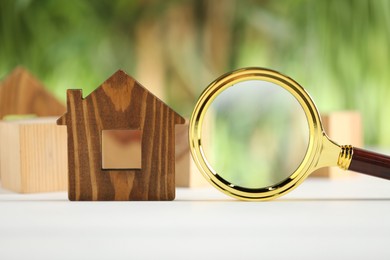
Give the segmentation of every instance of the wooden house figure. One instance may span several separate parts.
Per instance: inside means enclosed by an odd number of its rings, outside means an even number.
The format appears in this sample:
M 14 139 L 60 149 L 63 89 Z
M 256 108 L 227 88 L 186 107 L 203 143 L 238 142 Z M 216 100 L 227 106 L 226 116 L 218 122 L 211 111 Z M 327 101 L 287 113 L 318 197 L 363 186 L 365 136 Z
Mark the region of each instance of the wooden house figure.
M 1 184 L 2 188 L 24 193 L 62 191 L 67 189 L 67 166 L 63 164 L 64 159 L 67 155 L 61 151 L 66 151 L 66 132 L 56 126 L 54 119 L 66 112 L 66 107 L 53 96 L 50 92 L 46 90 L 42 83 L 23 67 L 17 67 L 4 79 L 0 83 L 0 166 Z M 7 116 L 22 116 L 17 120 L 3 120 Z M 32 115 L 38 117 L 32 118 L 26 119 L 24 115 Z
M 81 90 L 67 90 L 67 113 L 58 119 L 57 125 L 67 125 L 68 141 L 68 163 L 69 199 L 79 201 L 122 200 L 173 200 L 175 196 L 175 125 L 185 123 L 184 119 L 131 77 L 119 70 L 108 79 L 87 97 L 83 98 Z

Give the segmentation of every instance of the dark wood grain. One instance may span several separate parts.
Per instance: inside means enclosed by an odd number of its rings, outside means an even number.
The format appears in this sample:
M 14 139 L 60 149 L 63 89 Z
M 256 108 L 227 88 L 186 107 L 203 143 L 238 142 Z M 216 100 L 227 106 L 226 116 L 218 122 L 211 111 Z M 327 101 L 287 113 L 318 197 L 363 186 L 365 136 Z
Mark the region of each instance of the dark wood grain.
M 67 126 L 68 138 L 69 195 L 69 200 L 173 200 L 175 196 L 175 124 L 183 124 L 185 120 L 132 78 L 122 71 L 118 71 L 87 97 L 83 99 L 81 90 L 67 90 L 67 113 L 57 120 L 58 124 Z M 126 129 L 140 129 L 142 133 L 142 156 L 141 169 L 104 170 L 102 166 L 102 130 L 124 130 Z
M 385 155 L 380 154 L 354 147 L 353 150 L 353 155 L 351 163 L 348 170 L 350 170 L 381 178 L 390 180 L 390 157 Z
M 18 67 L 6 78 L 0 83 L 0 119 L 7 115 L 14 115 L 33 114 L 40 117 L 47 116 L 61 116 L 66 110 L 65 106 L 59 102 L 56 98 L 47 91 L 42 84 L 25 69 L 21 67 Z

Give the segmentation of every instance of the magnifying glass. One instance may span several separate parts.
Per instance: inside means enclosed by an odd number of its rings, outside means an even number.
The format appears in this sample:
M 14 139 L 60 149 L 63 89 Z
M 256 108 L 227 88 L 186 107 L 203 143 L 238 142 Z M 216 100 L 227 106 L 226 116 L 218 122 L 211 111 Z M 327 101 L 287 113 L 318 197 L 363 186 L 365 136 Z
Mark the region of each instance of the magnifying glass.
M 272 70 L 261 68 L 244 68 L 226 74 L 217 79 L 206 88 L 198 100 L 190 120 L 189 135 L 191 154 L 197 166 L 206 179 L 215 187 L 226 194 L 239 199 L 260 201 L 273 199 L 283 195 L 297 187 L 307 177 L 317 169 L 330 166 L 337 166 L 345 170 L 350 170 L 390 180 L 390 157 L 347 145 L 339 145 L 328 138 L 323 129 L 320 117 L 317 109 L 309 94 L 294 80 L 284 75 Z

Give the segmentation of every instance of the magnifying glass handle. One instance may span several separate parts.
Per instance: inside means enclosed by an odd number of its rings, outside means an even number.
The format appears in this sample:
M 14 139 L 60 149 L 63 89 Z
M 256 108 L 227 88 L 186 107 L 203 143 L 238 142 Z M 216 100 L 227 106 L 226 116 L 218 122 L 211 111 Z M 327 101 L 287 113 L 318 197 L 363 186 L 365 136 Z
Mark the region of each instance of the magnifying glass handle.
M 388 156 L 369 151 L 359 148 L 353 147 L 353 153 L 350 165 L 348 169 L 349 170 L 358 172 L 373 176 L 390 180 L 390 156 Z

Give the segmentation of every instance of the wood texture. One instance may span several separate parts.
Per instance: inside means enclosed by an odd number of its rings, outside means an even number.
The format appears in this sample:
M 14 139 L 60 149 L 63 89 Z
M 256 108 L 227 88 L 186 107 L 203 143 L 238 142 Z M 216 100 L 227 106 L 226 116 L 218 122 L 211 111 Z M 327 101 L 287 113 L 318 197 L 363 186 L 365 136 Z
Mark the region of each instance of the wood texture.
M 14 115 L 33 114 L 40 117 L 47 116 L 61 116 L 66 110 L 64 105 L 63 105 L 45 89 L 43 85 L 26 70 L 24 68 L 18 67 L 5 79 L 0 84 L 0 119 L 7 115 Z
M 7 189 L 17 192 L 25 193 L 42 192 L 63 191 L 67 190 L 67 140 L 66 129 L 58 127 L 55 123 L 55 118 L 34 118 L 34 119 L 10 121 L 0 121 L 0 153 L 2 186 Z
M 353 111 L 341 111 L 337 112 L 321 115 L 323 126 L 326 133 L 333 141 L 342 145 L 349 144 L 357 147 L 361 147 L 364 145 L 363 142 L 362 122 L 360 113 Z M 351 173 L 346 174 L 346 172 L 338 167 L 324 167 L 313 172 L 310 177 L 340 178 L 349 178 L 354 176 L 357 174 Z
M 390 156 L 383 155 L 362 149 L 354 147 L 353 150 L 353 154 L 351 163 L 349 167 L 349 170 L 358 172 L 373 176 L 390 180 Z
M 84 99 L 81 90 L 67 90 L 67 113 L 57 120 L 58 125 L 67 125 L 68 140 L 69 200 L 75 200 L 173 200 L 175 196 L 175 125 L 184 123 L 184 119 L 132 78 L 122 71 L 118 71 Z M 102 170 L 101 150 L 102 130 L 119 130 L 140 129 L 142 133 L 142 168 L 138 170 L 125 169 L 121 170 Z

